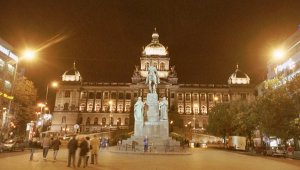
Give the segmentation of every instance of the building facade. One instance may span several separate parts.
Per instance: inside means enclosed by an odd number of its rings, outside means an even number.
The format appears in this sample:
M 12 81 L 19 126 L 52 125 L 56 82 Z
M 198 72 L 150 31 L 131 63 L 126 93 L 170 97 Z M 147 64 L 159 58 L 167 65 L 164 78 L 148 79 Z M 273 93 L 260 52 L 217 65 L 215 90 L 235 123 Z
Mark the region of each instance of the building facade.
M 15 75 L 16 67 L 17 61 L 18 63 L 18 58 L 12 50 L 12 46 L 0 38 L 0 112 L 2 113 L 1 120 L 2 126 L 3 128 L 7 122 L 8 124 L 9 110 L 11 106 L 11 102 L 14 98 L 12 92 Z
M 169 116 L 174 114 L 182 119 L 183 125 L 190 125 L 196 128 L 205 128 L 208 122 L 208 111 L 218 103 L 229 102 L 239 100 L 250 101 L 254 100 L 254 89 L 250 82 L 250 78 L 237 67 L 233 74 L 228 78 L 228 84 L 219 85 L 211 84 L 186 84 L 178 83 L 178 79 L 175 67 L 170 65 L 170 59 L 167 46 L 166 47 L 159 42 L 159 34 L 155 31 L 152 35 L 152 40 L 147 46 L 143 48 L 140 58 L 140 64 L 135 67 L 130 83 L 114 83 L 92 82 L 83 82 L 81 75 L 75 65 L 63 74 L 61 84 L 56 94 L 56 100 L 53 114 L 52 131 L 63 132 L 65 133 L 78 131 L 85 132 L 98 132 L 105 129 L 128 128 L 129 124 L 133 124 L 133 107 L 138 97 L 141 96 L 144 102 L 149 91 L 148 86 L 144 83 L 148 74 L 148 68 L 151 64 L 157 68 L 160 79 L 160 84 L 158 85 L 157 92 L 160 100 L 164 97 L 168 98 L 169 106 Z

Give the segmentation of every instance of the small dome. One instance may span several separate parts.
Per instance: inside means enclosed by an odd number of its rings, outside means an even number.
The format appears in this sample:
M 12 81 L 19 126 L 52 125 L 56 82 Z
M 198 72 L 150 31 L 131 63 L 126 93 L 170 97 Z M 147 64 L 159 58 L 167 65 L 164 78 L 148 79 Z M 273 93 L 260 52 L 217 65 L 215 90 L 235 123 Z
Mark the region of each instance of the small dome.
M 81 81 L 81 77 L 80 73 L 76 68 L 75 62 L 74 62 L 73 66 L 74 67 L 64 73 L 62 76 L 62 81 Z
M 159 35 L 156 31 L 156 28 L 154 32 L 152 35 L 152 39 L 151 43 L 146 46 L 143 52 L 144 55 L 149 56 L 157 55 L 160 56 L 164 56 L 168 54 L 167 49 L 160 43 L 159 42 Z
M 230 76 L 228 80 L 228 84 L 250 84 L 250 80 L 249 76 L 245 73 L 244 73 L 240 70 L 239 69 L 237 64 L 237 67 L 234 73 Z

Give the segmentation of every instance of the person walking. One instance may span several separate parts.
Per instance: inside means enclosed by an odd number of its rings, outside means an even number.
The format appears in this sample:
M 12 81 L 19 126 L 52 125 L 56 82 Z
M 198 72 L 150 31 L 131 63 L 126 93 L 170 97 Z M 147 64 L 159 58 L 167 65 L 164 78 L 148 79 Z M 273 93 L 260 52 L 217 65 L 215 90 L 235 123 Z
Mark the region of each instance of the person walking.
M 76 140 L 76 136 L 75 135 L 71 137 L 73 138 L 68 142 L 68 167 L 70 167 L 72 161 L 72 165 L 74 169 L 75 167 L 75 160 L 76 156 L 75 156 L 78 145 L 78 141 Z
M 35 137 L 33 138 L 29 141 L 30 155 L 30 159 L 28 160 L 32 161 L 33 159 L 34 154 L 35 150 L 38 146 L 37 141 L 37 140 Z
M 90 137 L 88 136 L 87 135 L 86 140 L 88 144 L 88 151 L 86 157 L 86 167 L 88 165 L 88 161 L 90 156 L 89 157 L 91 148 L 90 141 Z
M 77 168 L 78 167 L 82 166 L 81 165 L 81 160 L 83 163 L 83 168 L 87 167 L 86 166 L 86 157 L 88 150 L 89 150 L 87 140 L 86 142 L 85 137 L 82 137 L 81 140 L 81 142 L 79 146 L 80 150 L 79 156 L 80 156 L 78 160 Z
M 59 141 L 58 137 L 55 137 L 52 143 L 53 153 L 53 160 L 56 161 L 56 159 L 58 152 L 59 148 L 61 144 L 60 139 Z
M 91 164 L 98 164 L 97 159 L 98 159 L 98 155 L 100 143 L 99 138 L 98 140 L 96 135 L 94 135 L 94 138 L 90 141 L 91 149 Z
M 43 139 L 42 141 L 43 153 L 43 159 L 46 160 L 47 160 L 48 151 L 50 147 L 51 144 L 51 140 L 48 136 L 47 134 Z

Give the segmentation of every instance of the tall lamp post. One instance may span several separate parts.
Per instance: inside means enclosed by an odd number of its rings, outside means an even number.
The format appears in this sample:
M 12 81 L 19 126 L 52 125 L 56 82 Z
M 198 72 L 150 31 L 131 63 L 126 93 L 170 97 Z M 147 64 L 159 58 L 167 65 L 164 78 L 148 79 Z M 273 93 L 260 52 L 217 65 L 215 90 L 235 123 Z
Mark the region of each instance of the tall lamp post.
M 112 121 L 112 102 L 110 99 L 109 104 L 109 118 L 110 116 L 109 125 L 109 139 L 111 134 L 110 133 Z
M 47 85 L 45 99 L 45 103 L 47 106 L 48 100 L 49 86 L 49 82 Z M 51 83 L 51 87 L 55 88 L 58 87 L 58 82 L 55 81 Z

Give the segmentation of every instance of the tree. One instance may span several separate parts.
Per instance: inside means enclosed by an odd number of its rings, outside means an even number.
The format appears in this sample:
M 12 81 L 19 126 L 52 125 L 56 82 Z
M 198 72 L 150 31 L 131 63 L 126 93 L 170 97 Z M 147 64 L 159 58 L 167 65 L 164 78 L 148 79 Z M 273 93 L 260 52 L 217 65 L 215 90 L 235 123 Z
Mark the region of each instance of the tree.
M 218 104 L 214 107 L 213 107 L 209 113 L 209 117 L 208 122 L 207 131 L 212 134 L 216 136 L 220 136 L 224 138 L 224 147 L 226 144 L 226 137 L 227 135 L 231 135 L 234 130 L 234 128 L 232 122 L 234 116 L 230 110 L 230 104 L 228 103 L 220 103 L 222 104 Z
M 14 112 L 13 110 L 14 115 L 14 119 L 12 120 L 18 130 L 19 134 L 23 134 L 25 132 L 26 124 L 30 122 L 31 121 L 36 119 L 35 111 L 35 107 L 37 95 L 37 91 L 32 81 L 29 80 L 25 77 L 18 77 L 20 78 L 16 79 L 14 90 L 15 98 L 13 104 Z

